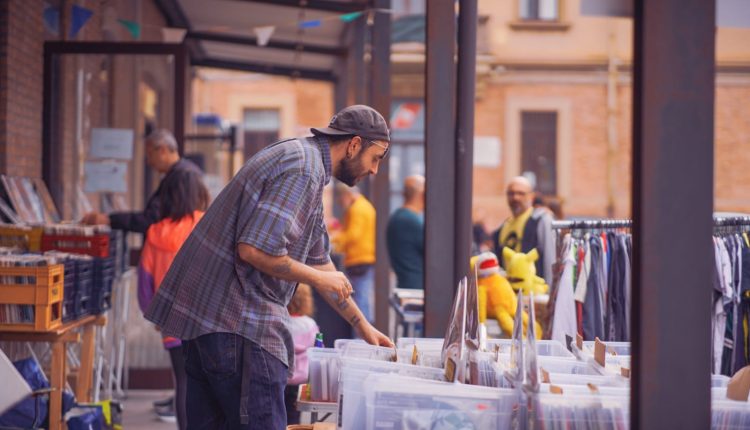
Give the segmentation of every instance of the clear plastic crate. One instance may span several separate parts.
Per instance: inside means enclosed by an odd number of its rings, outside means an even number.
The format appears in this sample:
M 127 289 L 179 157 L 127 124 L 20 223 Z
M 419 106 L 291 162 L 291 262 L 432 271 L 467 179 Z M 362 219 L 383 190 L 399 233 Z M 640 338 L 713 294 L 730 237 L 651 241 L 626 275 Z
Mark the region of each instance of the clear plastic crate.
M 445 381 L 444 370 L 391 362 L 342 357 L 339 385 L 339 402 L 338 429 L 361 429 L 366 427 L 366 406 L 364 394 L 365 380 L 369 375 L 377 375 L 394 374 L 427 380 L 440 381 Z
M 578 374 L 560 373 L 549 373 L 549 383 L 556 385 L 584 385 L 591 384 L 600 387 L 625 387 L 629 386 L 629 379 L 614 375 L 607 376 L 592 374 L 582 375 Z
M 381 361 L 387 361 L 411 364 L 412 350 L 401 350 L 362 343 L 355 343 L 347 343 L 342 351 L 342 356 L 348 357 L 374 360 Z
M 728 385 L 730 378 L 728 377 L 729 376 L 712 374 L 712 387 L 725 387 Z
M 574 358 L 575 356 L 560 342 L 553 340 L 536 340 L 537 352 L 537 356 L 561 357 L 566 358 Z M 487 344 L 487 350 L 493 353 L 495 346 L 499 346 L 501 353 L 510 353 L 512 339 L 488 339 Z
M 621 375 L 622 368 L 631 369 L 631 356 L 609 355 L 605 355 L 605 366 L 602 366 L 592 357 L 588 359 L 587 363 L 600 374 L 605 375 Z
M 542 369 L 548 373 L 557 373 L 579 375 L 599 375 L 599 373 L 591 366 L 587 363 L 575 360 L 574 358 L 566 358 L 542 356 L 537 356 L 537 366 L 539 370 L 541 382 Z M 502 355 L 500 361 L 508 367 L 510 366 L 510 355 Z
M 562 390 L 562 395 L 585 395 L 594 394 L 589 386 L 585 385 L 561 384 L 540 384 L 540 393 L 558 394 L 551 391 L 553 386 Z M 630 387 L 606 386 L 596 386 L 596 389 L 599 395 L 610 396 L 624 396 L 626 397 L 630 395 Z
M 365 391 L 367 411 L 366 429 L 423 430 L 440 428 L 481 429 L 500 429 L 511 428 L 514 415 L 519 410 L 519 395 L 515 390 L 483 387 L 459 384 L 424 381 L 393 375 L 380 376 L 372 375 L 365 380 Z
M 432 351 L 436 350 L 441 352 L 444 340 L 443 338 L 424 338 L 402 337 L 397 340 L 397 349 L 411 349 L 415 345 L 417 345 L 418 350 Z
M 533 398 L 532 407 L 529 416 L 529 428 L 550 429 L 560 428 L 569 430 L 586 429 L 597 429 L 601 430 L 629 428 L 629 396 L 610 396 L 595 394 L 560 395 L 556 394 L 541 393 Z
M 311 400 L 318 402 L 336 402 L 338 395 L 338 385 L 341 351 L 328 348 L 308 348 L 309 368 L 309 383 Z
M 750 428 L 750 403 L 741 401 L 725 400 L 712 399 L 712 430 L 737 430 Z
M 347 344 L 352 343 L 367 344 L 364 340 L 360 339 L 336 339 L 334 342 L 334 349 L 341 350 L 345 348 Z
M 605 350 L 607 355 L 616 355 L 631 356 L 631 342 L 603 342 L 606 346 Z M 578 349 L 574 341 L 571 343 L 571 347 L 575 356 L 583 361 L 594 356 L 595 341 L 583 341 L 583 349 Z

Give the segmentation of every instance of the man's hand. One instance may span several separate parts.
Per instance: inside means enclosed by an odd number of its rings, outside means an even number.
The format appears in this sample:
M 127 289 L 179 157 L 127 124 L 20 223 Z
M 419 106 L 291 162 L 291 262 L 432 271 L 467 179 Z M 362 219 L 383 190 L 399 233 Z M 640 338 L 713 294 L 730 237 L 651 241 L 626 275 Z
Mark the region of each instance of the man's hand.
M 337 302 L 342 302 L 349 298 L 353 291 L 351 284 L 344 274 L 338 271 L 329 272 L 327 271 L 319 271 L 317 279 L 312 285 L 323 297 L 337 297 Z
M 93 225 L 109 225 L 110 223 L 109 217 L 105 214 L 97 212 L 91 212 L 84 215 L 82 219 L 82 224 Z
M 359 336 L 368 343 L 374 345 L 379 346 L 390 347 L 394 347 L 393 342 L 385 335 L 379 331 L 368 322 L 364 321 L 359 324 L 354 326 L 356 331 Z

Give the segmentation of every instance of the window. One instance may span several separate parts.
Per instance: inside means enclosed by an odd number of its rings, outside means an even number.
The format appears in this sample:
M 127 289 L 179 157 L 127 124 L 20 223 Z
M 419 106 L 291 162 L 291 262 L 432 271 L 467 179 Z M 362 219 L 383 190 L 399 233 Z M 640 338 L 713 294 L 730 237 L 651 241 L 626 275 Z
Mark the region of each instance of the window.
M 525 21 L 555 21 L 559 20 L 559 0 L 520 0 L 520 18 Z
M 529 177 L 536 186 L 536 190 L 539 194 L 550 196 L 557 195 L 557 111 L 523 111 L 521 115 L 521 171 L 523 175 Z
M 265 146 L 278 140 L 280 127 L 280 117 L 278 109 L 245 109 L 243 116 L 244 140 L 244 155 L 246 160 L 259 151 Z
M 426 8 L 426 0 L 392 0 L 391 5 L 391 9 L 393 14 L 397 17 L 408 15 L 414 15 L 425 14 Z

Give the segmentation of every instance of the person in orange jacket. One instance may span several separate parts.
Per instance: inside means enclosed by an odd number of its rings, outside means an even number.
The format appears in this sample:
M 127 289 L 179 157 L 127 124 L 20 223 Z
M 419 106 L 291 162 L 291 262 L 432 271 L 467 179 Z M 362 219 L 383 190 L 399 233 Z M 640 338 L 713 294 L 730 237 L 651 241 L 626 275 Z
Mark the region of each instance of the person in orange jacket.
M 138 268 L 138 300 L 141 310 L 145 313 L 179 249 L 202 218 L 209 201 L 209 194 L 199 174 L 188 172 L 176 172 L 180 177 L 165 184 L 160 196 L 161 221 L 151 225 L 147 231 Z M 172 411 L 158 412 L 161 418 L 170 421 L 176 416 L 179 429 L 187 428 L 186 415 L 186 376 L 180 338 L 163 337 L 163 345 L 169 351 L 175 385 L 175 397 Z

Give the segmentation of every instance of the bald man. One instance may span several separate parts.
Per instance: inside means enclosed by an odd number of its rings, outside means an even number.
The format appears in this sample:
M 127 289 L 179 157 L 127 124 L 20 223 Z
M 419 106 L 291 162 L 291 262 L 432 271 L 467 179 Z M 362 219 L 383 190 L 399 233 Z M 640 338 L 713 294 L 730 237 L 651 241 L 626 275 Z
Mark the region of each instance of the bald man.
M 422 175 L 413 175 L 405 178 L 403 195 L 405 201 L 402 207 L 398 209 L 391 215 L 387 227 L 387 247 L 392 268 L 397 275 L 397 288 L 423 289 L 424 267 L 424 201 L 425 179 Z
M 533 186 L 526 177 L 519 176 L 513 178 L 508 184 L 506 191 L 508 205 L 512 213 L 511 217 L 505 220 L 498 230 L 491 234 L 494 251 L 498 257 L 502 257 L 502 248 L 506 246 L 517 252 L 528 252 L 532 249 L 536 248 L 540 256 L 536 263 L 537 274 L 545 279 L 548 285 L 552 285 L 552 267 L 555 257 L 555 246 L 551 228 L 552 218 L 548 210 L 542 208 L 534 209 L 532 203 L 534 196 Z

